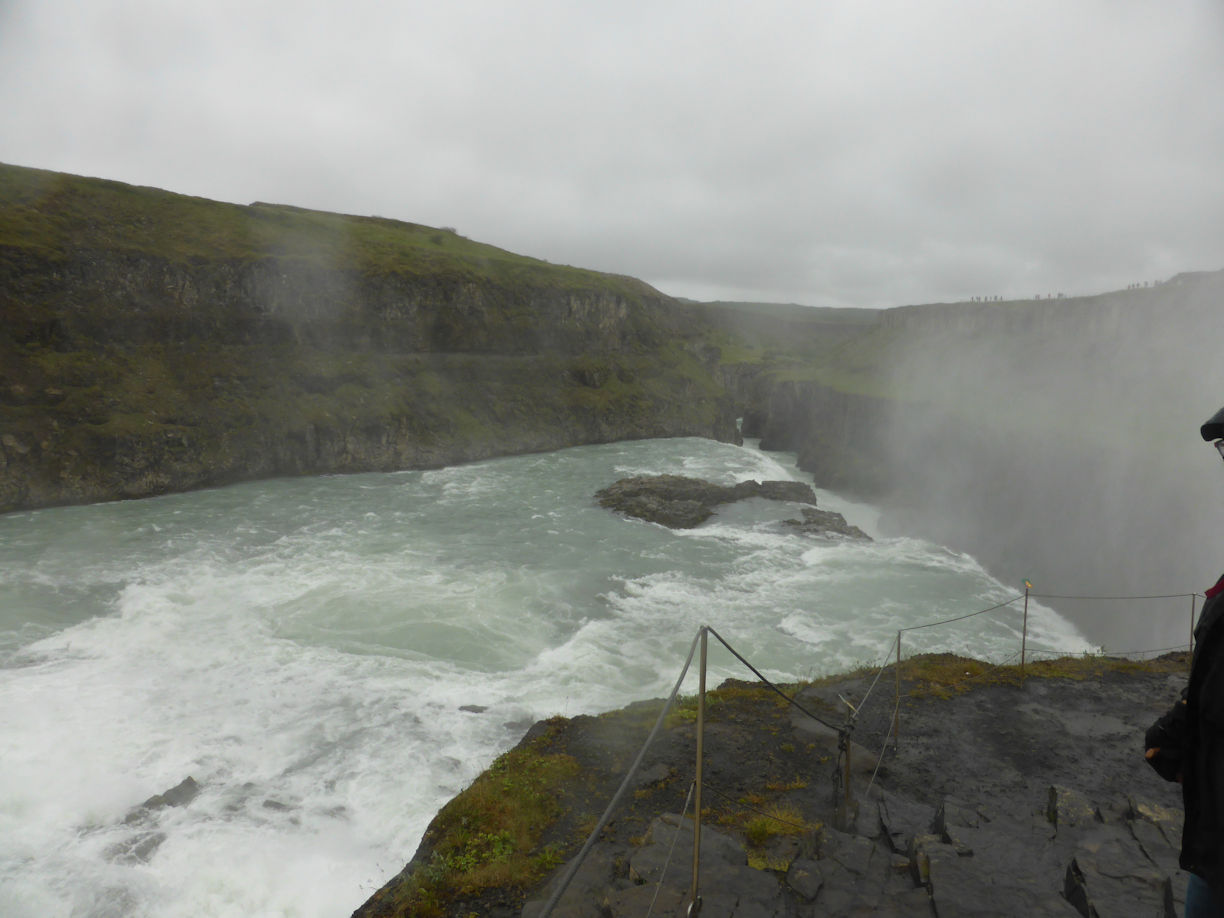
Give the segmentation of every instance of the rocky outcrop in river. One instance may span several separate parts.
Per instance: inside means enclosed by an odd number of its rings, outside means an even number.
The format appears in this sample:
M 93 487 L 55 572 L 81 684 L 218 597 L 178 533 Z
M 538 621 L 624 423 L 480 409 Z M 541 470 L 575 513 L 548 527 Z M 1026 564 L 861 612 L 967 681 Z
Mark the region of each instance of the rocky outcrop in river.
M 870 540 L 862 530 L 847 523 L 841 514 L 816 509 L 816 494 L 810 485 L 790 480 L 757 481 L 747 480 L 730 486 L 720 485 L 700 479 L 674 475 L 626 477 L 597 492 L 595 496 L 600 506 L 632 517 L 678 529 L 694 528 L 712 517 L 717 506 L 751 498 L 800 503 L 803 519 L 784 521 L 795 530 L 809 534 L 834 535 Z

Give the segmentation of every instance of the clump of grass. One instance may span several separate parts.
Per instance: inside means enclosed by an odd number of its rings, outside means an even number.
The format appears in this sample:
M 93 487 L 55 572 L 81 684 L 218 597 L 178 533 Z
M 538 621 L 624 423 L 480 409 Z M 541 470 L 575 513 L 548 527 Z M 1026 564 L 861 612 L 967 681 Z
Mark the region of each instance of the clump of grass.
M 908 693 L 913 698 L 928 695 L 943 698 L 983 685 L 1020 685 L 1025 678 L 1057 678 L 1079 680 L 1099 677 L 1108 672 L 1126 673 L 1147 672 L 1183 673 L 1188 669 L 1188 657 L 1183 654 L 1172 654 L 1153 660 L 1137 660 L 1093 654 L 1028 661 L 1023 671 L 1018 664 L 998 665 L 953 654 L 923 654 L 901 661 L 901 678 L 913 684 Z
M 815 831 L 821 827 L 821 823 L 809 821 L 794 805 L 784 802 L 770 802 L 767 796 L 758 792 L 749 792 L 738 799 L 743 809 L 734 809 L 711 815 L 719 824 L 738 830 L 742 833 L 749 849 L 750 858 L 755 854 L 762 857 L 764 848 L 776 837 L 799 837 Z
M 686 724 L 696 723 L 700 698 L 697 694 L 678 696 L 664 722 L 665 727 L 671 728 Z M 713 709 L 720 705 L 722 700 L 712 691 L 707 691 L 706 698 L 706 717 L 710 716 Z
M 773 838 L 781 836 L 792 837 L 802 835 L 818 827 L 808 822 L 799 811 L 789 804 L 770 804 L 759 813 L 750 815 L 743 827 L 745 838 L 752 847 L 760 848 Z
M 764 852 L 753 851 L 748 854 L 748 866 L 754 869 L 773 871 L 779 873 L 784 873 L 789 869 L 792 859 L 785 856 L 774 856 Z
M 579 772 L 578 762 L 570 755 L 546 752 L 547 734 L 534 742 L 501 755 L 492 766 L 440 812 L 425 837 L 433 847 L 428 861 L 391 892 L 393 914 L 426 917 L 445 915 L 449 903 L 462 898 L 479 896 L 485 890 L 508 887 L 528 888 L 561 863 L 561 851 L 554 845 L 541 843 L 545 831 L 559 815 L 558 791 Z
M 766 784 L 766 789 L 772 792 L 779 793 L 796 790 L 800 790 L 809 786 L 809 780 L 801 775 L 797 775 L 788 781 L 772 781 Z M 782 744 L 789 747 L 792 744 Z M 790 751 L 794 751 L 792 745 Z

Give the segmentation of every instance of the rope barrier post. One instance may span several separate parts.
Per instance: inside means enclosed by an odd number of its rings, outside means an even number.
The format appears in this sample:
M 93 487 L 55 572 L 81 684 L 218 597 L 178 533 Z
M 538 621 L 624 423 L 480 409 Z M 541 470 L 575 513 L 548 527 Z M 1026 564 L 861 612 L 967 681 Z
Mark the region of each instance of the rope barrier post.
M 839 731 L 838 744 L 839 760 L 834 769 L 834 794 L 833 798 L 835 827 L 841 831 L 848 831 L 853 821 L 852 789 L 850 785 L 851 774 L 850 751 L 850 737 L 853 724 L 853 715 L 849 715 L 845 724 Z M 838 784 L 843 785 L 839 789 Z
M 1030 582 L 1026 579 L 1025 583 L 1024 604 L 1022 634 L 1022 643 L 1020 661 L 1020 672 L 1022 683 L 1025 679 L 1025 669 L 1026 651 L 1027 629 L 1028 610 L 1029 596 L 1032 586 Z
M 899 715 L 901 672 L 901 644 L 902 632 L 898 629 L 896 641 L 895 690 L 895 704 L 892 728 L 894 751 L 899 750 Z
M 649 735 L 616 792 L 577 855 L 571 860 L 542 910 L 538 918 L 549 918 L 598 838 L 611 819 L 613 813 L 628 789 L 648 749 L 662 728 L 673 703 L 687 674 L 703 632 L 699 632 L 694 638 L 684 664 L 670 694 L 662 708 Z
M 700 631 L 699 674 L 698 704 L 696 736 L 695 801 L 695 817 L 693 851 L 692 876 L 689 905 L 686 915 L 690 918 L 694 918 L 700 913 L 701 905 L 698 889 L 699 879 L 701 832 L 704 728 L 706 693 L 708 626 L 703 626 Z
M 851 781 L 851 745 L 847 738 L 844 760 L 844 787 L 845 801 L 847 816 L 849 817 L 853 804 L 853 799 Z

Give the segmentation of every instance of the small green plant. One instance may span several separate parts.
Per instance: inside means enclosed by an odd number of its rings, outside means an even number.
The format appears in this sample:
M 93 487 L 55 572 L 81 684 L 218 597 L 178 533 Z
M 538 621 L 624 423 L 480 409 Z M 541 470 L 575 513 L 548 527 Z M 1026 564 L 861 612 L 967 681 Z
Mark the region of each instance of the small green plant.
M 750 846 L 757 848 L 764 846 L 770 839 L 779 836 L 795 836 L 804 834 L 814 828 L 797 809 L 787 804 L 775 804 L 767 807 L 760 813 L 750 815 L 743 827 L 745 837 Z
M 665 721 L 665 726 L 669 728 L 685 724 L 695 723 L 697 718 L 700 696 L 695 695 L 679 696 L 674 703 Z M 715 692 L 711 691 L 706 694 L 706 716 L 710 715 L 712 709 L 721 703 L 721 699 Z
M 484 890 L 499 887 L 528 887 L 561 863 L 562 853 L 555 844 L 541 845 L 541 836 L 558 814 L 558 790 L 578 773 L 578 763 L 568 755 L 544 752 L 547 734 L 530 745 L 507 752 L 441 811 L 425 836 L 433 848 L 429 861 L 389 894 L 393 902 L 393 914 L 427 917 L 445 915 L 449 903 L 460 897 L 478 895 Z

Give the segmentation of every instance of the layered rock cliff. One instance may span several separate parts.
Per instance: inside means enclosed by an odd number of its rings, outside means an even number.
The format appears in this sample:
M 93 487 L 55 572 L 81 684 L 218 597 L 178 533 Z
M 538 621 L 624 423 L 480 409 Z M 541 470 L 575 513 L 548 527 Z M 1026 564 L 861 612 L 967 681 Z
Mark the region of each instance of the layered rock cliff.
M 702 323 L 683 306 L 634 279 L 556 266 L 472 242 L 449 230 L 261 204 L 241 207 L 131 186 L 13 167 L 0 167 L 0 510 L 148 495 L 267 476 L 412 468 L 617 439 L 689 435 L 736 439 L 735 410 L 712 373 L 711 354 L 699 340 Z

